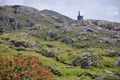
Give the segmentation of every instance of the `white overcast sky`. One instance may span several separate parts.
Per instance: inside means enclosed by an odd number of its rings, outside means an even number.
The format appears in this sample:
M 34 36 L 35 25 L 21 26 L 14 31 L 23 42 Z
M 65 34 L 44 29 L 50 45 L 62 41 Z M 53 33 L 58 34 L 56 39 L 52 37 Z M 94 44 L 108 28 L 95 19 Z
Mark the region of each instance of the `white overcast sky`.
M 83 15 L 85 19 L 100 19 L 104 20 L 115 21 L 120 22 L 120 0 L 0 0 L 0 6 L 7 5 L 22 5 L 29 6 L 39 9 L 37 10 L 47 9 L 56 11 L 62 14 L 72 18 L 75 20 L 79 10 L 81 11 L 81 15 Z

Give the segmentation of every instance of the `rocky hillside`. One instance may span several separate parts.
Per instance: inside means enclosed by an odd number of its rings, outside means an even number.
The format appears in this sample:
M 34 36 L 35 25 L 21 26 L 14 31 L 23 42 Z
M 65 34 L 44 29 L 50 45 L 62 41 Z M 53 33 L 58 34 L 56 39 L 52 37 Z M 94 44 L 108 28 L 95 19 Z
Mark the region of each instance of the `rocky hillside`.
M 59 20 L 67 21 L 70 20 L 68 21 L 72 20 L 72 19 L 57 12 L 50 10 L 44 9 L 46 10 L 41 10 L 40 12 L 45 15 L 51 17 L 52 19 Z
M 87 20 L 79 21 L 68 19 L 58 13 L 51 11 L 47 10 L 40 11 L 30 7 L 29 7 L 17 5 L 13 6 L 1 6 L 0 9 L 0 56 L 15 56 L 19 55 L 26 56 L 30 55 L 31 56 L 35 56 L 40 60 L 44 67 L 45 66 L 46 66 L 50 68 L 52 73 L 55 74 L 58 80 L 120 80 L 120 23 L 106 21 L 100 20 Z
M 17 5 L 14 6 L 0 6 L 0 29 L 5 30 L 16 30 L 20 29 L 24 27 L 30 27 L 35 26 L 33 25 L 40 23 L 38 24 L 48 23 L 46 22 L 51 23 L 54 21 L 48 17 L 41 14 L 40 11 L 39 11 L 36 9 L 29 7 Z

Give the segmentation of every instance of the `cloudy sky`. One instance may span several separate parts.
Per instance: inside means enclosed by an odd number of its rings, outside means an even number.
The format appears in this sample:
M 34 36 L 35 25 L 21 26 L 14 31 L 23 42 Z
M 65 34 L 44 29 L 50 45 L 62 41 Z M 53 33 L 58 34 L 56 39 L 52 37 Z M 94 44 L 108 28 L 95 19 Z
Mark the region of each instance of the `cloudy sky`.
M 79 10 L 81 11 L 81 15 L 83 15 L 85 19 L 100 19 L 104 20 L 115 21 L 120 22 L 120 0 L 0 0 L 0 6 L 7 5 L 21 5 L 30 6 L 36 8 L 40 10 L 44 9 L 48 9 L 53 10 L 65 15 L 74 19 L 76 19 L 77 14 Z

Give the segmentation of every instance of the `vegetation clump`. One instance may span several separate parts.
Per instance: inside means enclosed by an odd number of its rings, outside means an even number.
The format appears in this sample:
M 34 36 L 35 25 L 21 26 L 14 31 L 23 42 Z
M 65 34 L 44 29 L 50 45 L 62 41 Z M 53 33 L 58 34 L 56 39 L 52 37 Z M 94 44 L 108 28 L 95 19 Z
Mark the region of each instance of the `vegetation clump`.
M 0 80 L 56 80 L 55 77 L 52 72 L 48 69 L 43 67 L 41 63 L 37 58 L 32 56 L 26 57 L 20 56 L 14 57 L 10 57 L 0 56 Z
M 74 58 L 73 65 L 76 66 L 81 66 L 81 68 L 85 68 L 89 66 L 95 66 L 96 67 L 100 65 L 100 60 L 102 60 L 102 56 L 100 55 L 90 54 L 92 55 L 87 55 L 80 57 L 79 57 L 75 59 Z

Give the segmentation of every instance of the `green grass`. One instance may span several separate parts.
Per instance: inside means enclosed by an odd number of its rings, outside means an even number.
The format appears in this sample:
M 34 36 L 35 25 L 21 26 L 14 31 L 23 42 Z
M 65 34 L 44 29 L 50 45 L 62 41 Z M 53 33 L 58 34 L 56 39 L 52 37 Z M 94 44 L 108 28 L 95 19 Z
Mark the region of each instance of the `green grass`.
M 105 55 L 106 53 L 103 49 L 97 48 L 92 51 L 92 52 L 96 54 Z
M 87 32 L 79 36 L 84 37 L 90 38 L 90 40 L 79 40 L 77 35 L 76 37 L 76 34 L 80 33 L 78 32 L 83 32 L 82 26 L 77 27 L 73 26 L 75 25 L 67 26 L 73 30 L 73 31 L 62 33 L 61 30 L 64 28 L 66 28 L 66 25 L 65 25 L 67 22 L 58 28 L 55 28 L 55 26 L 57 26 L 52 23 L 57 23 L 56 21 L 46 16 L 42 16 L 38 14 L 34 14 L 37 17 L 34 19 L 32 19 L 31 15 L 33 15 L 32 11 L 27 13 L 27 12 L 21 9 L 21 10 L 20 14 L 15 14 L 13 13 L 14 9 L 12 8 L 5 7 L 5 9 L 3 9 L 0 11 L 1 15 L 4 19 L 0 22 L 1 26 L 7 26 L 8 28 L 7 27 L 8 32 L 4 33 L 1 35 L 0 36 L 0 55 L 3 56 L 10 56 L 19 55 L 28 56 L 28 55 L 32 56 L 36 56 L 42 62 L 44 66 L 51 67 L 54 69 L 59 71 L 62 75 L 63 76 L 55 76 L 59 79 L 57 80 L 93 80 L 90 76 L 86 76 L 85 73 L 89 73 L 96 76 L 105 75 L 104 70 L 108 70 L 116 73 L 120 73 L 120 68 L 115 68 L 115 63 L 118 61 L 119 57 L 109 57 L 105 54 L 109 54 L 109 51 L 106 50 L 117 51 L 119 52 L 119 43 L 111 44 L 106 44 L 100 41 L 99 39 L 103 37 L 110 37 L 114 34 L 107 35 L 102 33 L 98 30 L 98 32 Z M 74 59 L 75 59 L 83 53 L 93 53 L 98 55 L 102 55 L 103 59 L 103 60 L 100 61 L 100 66 L 96 67 L 93 67 L 91 66 L 86 69 L 80 68 L 80 66 L 73 66 L 72 63 Z M 15 19 L 15 21 L 16 21 L 20 23 L 21 27 L 25 27 L 24 28 L 18 31 L 8 31 L 11 30 L 12 24 L 13 23 L 8 23 L 8 21 L 10 18 L 11 17 Z M 26 43 L 28 47 L 27 48 L 23 46 L 22 45 L 23 50 L 17 51 L 16 47 L 11 48 L 11 42 L 12 40 L 16 42 L 24 42 Z M 41 52 L 39 52 L 43 50 L 50 51 L 54 52 L 55 56 L 56 57 L 52 57 L 52 58 L 41 55 Z M 31 23 L 39 25 L 37 26 L 38 28 L 37 29 L 29 30 L 24 29 L 29 25 L 28 21 Z M 48 34 L 49 31 L 53 32 L 55 35 L 54 37 L 50 37 Z M 40 46 L 35 49 L 34 50 L 31 46 L 35 44 L 39 45 L 37 46 Z M 48 44 L 52 45 L 53 47 L 48 46 Z M 65 43 L 61 41 L 65 39 Z M 93 37 L 94 34 L 96 34 L 96 37 Z M 70 41 L 72 40 L 76 40 L 74 42 Z M 71 43 L 69 44 L 64 44 L 66 43 Z M 33 35 L 37 35 L 38 36 L 33 36 Z M 48 40 L 46 39 L 47 37 L 48 39 Z
M 92 48 L 94 47 L 79 49 L 74 48 L 70 45 L 68 45 L 58 41 L 46 41 L 43 39 L 34 37 L 30 35 L 26 32 L 15 32 L 11 33 L 5 33 L 2 35 L 0 35 L 0 40 L 3 42 L 0 45 L 0 55 L 5 56 L 12 56 L 20 54 L 18 55 L 30 56 L 34 56 L 38 57 L 38 59 L 42 62 L 44 66 L 51 67 L 56 70 L 61 71 L 59 72 L 63 75 L 61 76 L 56 76 L 58 80 L 93 80 L 90 76 L 86 76 L 85 74 L 86 72 L 91 74 L 99 76 L 100 75 L 104 75 L 103 71 L 105 70 L 109 70 L 110 71 L 119 73 L 120 71 L 120 69 L 118 68 L 114 68 L 114 65 L 115 63 L 118 59 L 118 57 L 112 57 L 114 58 L 104 56 L 107 53 L 103 50 L 105 49 L 97 48 Z M 72 66 L 72 61 L 79 56 L 80 53 L 88 51 L 89 50 L 91 50 L 92 53 L 99 54 L 103 56 L 103 59 L 101 62 L 101 65 L 98 67 L 90 67 L 87 69 L 83 69 L 79 67 L 76 67 Z M 56 58 L 51 58 L 43 56 L 39 53 L 38 53 L 33 49 L 29 48 L 25 48 L 26 51 L 17 51 L 14 49 L 10 48 L 10 42 L 11 40 L 20 41 L 24 41 L 24 40 L 30 44 L 28 45 L 33 45 L 36 40 L 38 41 L 40 46 L 42 46 L 43 47 L 38 49 L 38 50 L 42 49 L 54 51 L 57 55 L 57 57 L 62 61 L 57 61 Z M 21 38 L 26 36 L 30 36 L 28 37 L 30 38 L 26 40 L 23 38 Z M 50 47 L 46 45 L 49 44 L 53 46 L 54 47 Z M 78 43 L 81 44 L 86 44 L 81 42 L 85 41 L 83 41 Z M 9 38 L 9 40 L 5 40 L 8 38 Z M 65 64 L 64 62 L 65 60 Z

